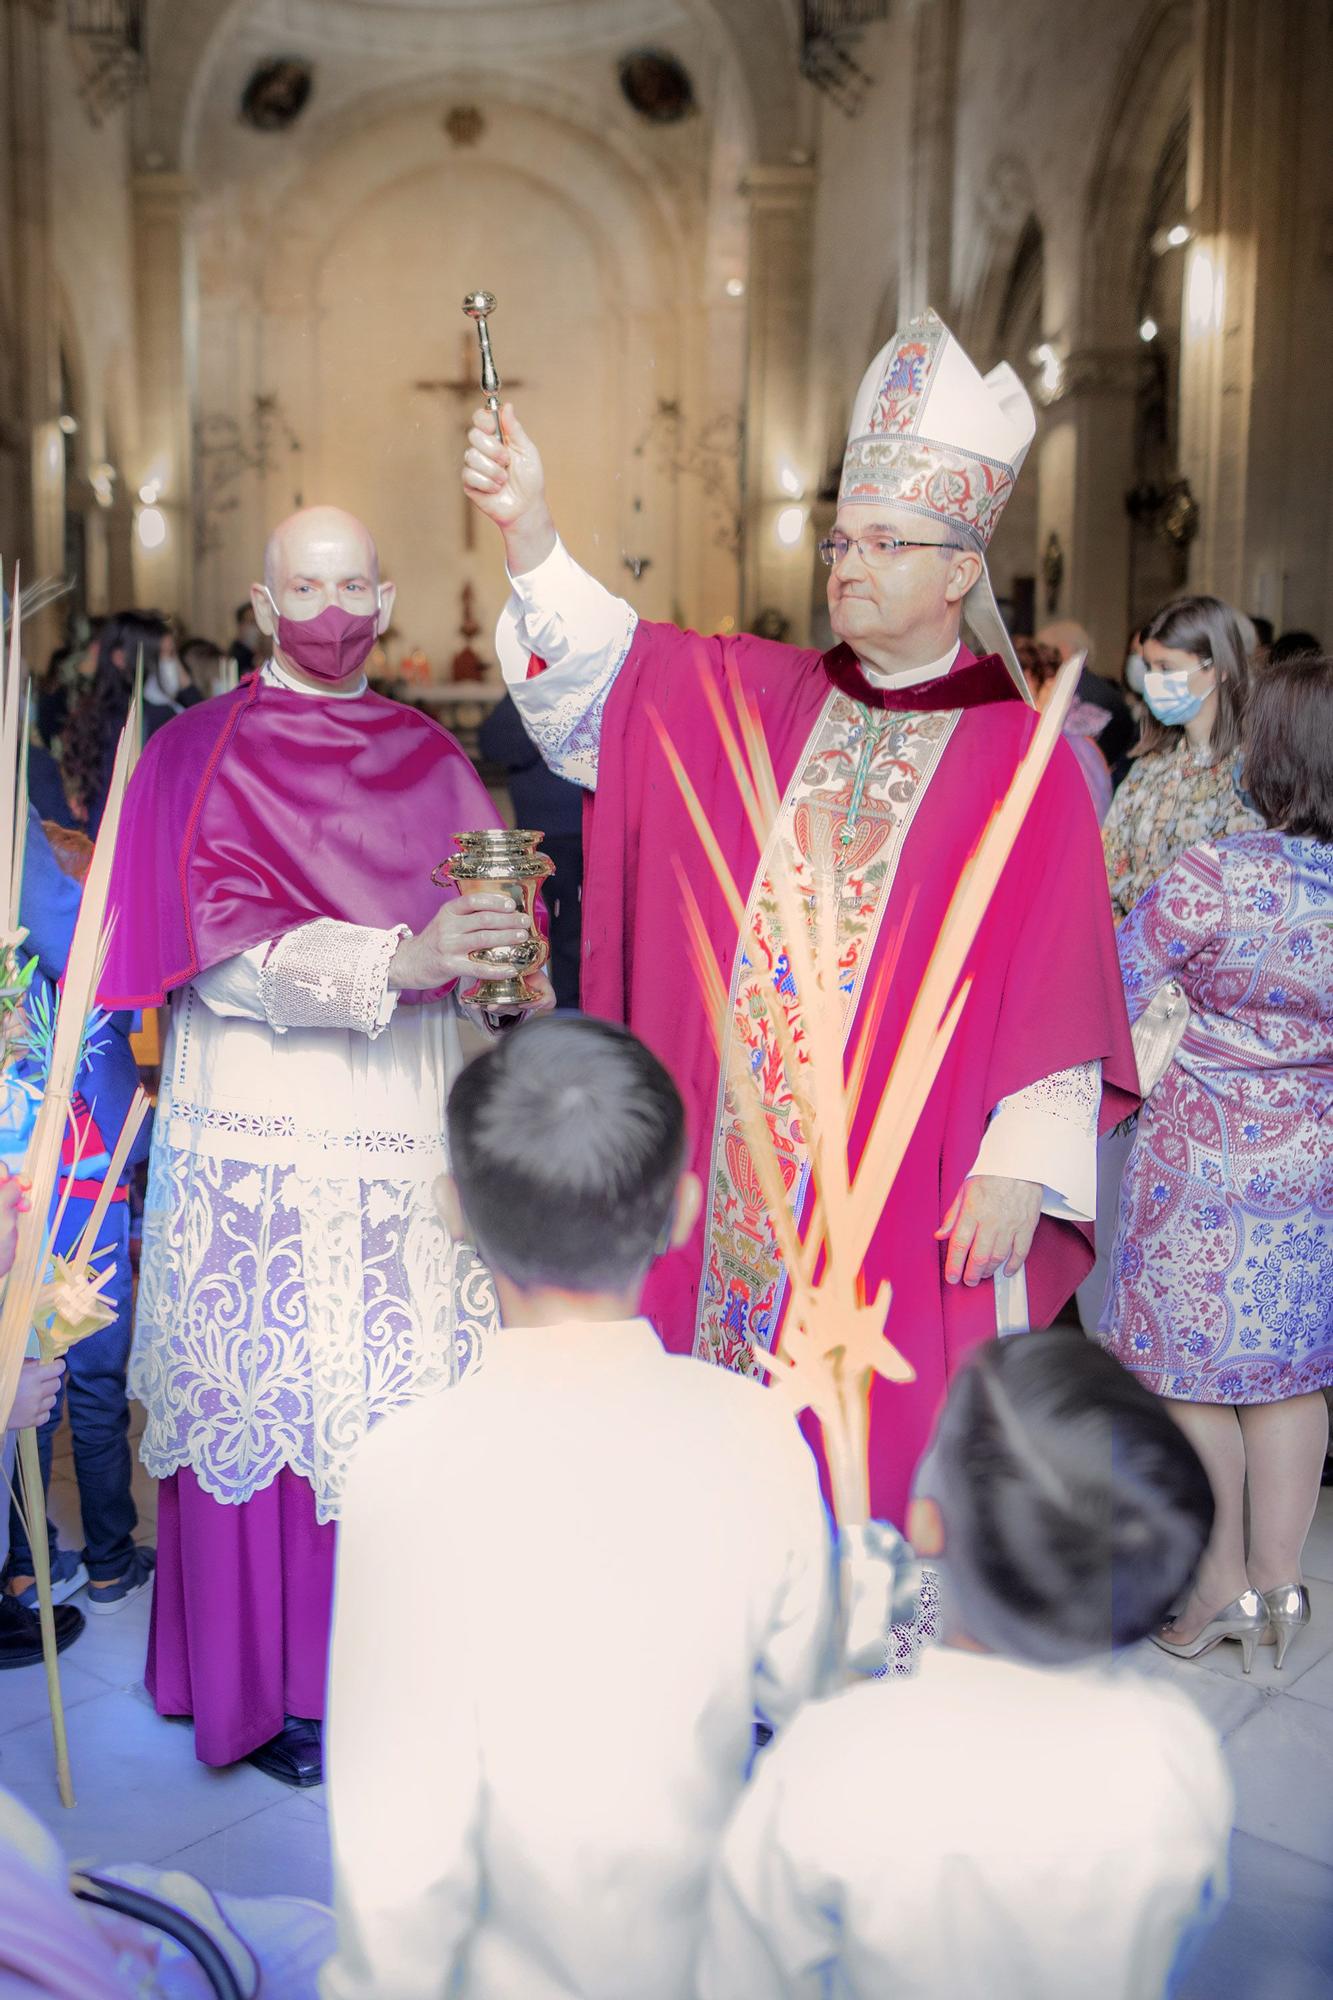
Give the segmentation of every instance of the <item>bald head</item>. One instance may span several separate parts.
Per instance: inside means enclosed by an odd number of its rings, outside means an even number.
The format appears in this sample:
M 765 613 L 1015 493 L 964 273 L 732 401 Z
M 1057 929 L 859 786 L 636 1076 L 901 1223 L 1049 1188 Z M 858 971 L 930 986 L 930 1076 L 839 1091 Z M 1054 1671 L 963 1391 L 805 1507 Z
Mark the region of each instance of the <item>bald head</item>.
M 376 616 L 379 634 L 389 626 L 394 600 L 394 585 L 381 582 L 378 552 L 368 528 L 355 515 L 334 506 L 311 506 L 288 516 L 273 532 L 265 550 L 263 585 L 252 586 L 251 598 L 259 628 L 274 639 L 277 657 L 287 660 L 278 641 L 279 618 L 305 623 L 334 605 L 356 616 Z
M 277 596 L 281 585 L 291 576 L 313 572 L 328 576 L 337 571 L 339 581 L 350 574 L 361 574 L 377 585 L 379 578 L 379 559 L 374 540 L 365 524 L 345 510 L 331 506 L 311 506 L 291 514 L 275 528 L 265 548 L 264 583 Z

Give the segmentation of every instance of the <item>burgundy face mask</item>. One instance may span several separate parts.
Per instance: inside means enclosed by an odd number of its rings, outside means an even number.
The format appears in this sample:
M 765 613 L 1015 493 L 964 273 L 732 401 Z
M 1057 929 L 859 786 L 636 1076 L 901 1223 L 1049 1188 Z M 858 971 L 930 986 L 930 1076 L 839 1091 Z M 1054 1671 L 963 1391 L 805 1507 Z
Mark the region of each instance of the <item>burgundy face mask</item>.
M 352 614 L 337 605 L 328 606 L 311 620 L 298 621 L 279 613 L 276 644 L 291 663 L 313 677 L 335 683 L 359 671 L 377 643 L 378 613 Z

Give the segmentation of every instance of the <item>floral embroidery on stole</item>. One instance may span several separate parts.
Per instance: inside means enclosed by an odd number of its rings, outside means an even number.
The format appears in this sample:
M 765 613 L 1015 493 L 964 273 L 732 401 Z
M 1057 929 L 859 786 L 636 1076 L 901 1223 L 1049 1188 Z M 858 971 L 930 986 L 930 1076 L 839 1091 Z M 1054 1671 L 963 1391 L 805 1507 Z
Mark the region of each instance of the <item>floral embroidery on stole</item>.
M 707 1191 L 709 1210 L 694 1351 L 698 1356 L 741 1372 L 760 1374 L 749 1343 L 771 1347 L 785 1302 L 786 1278 L 737 1111 L 740 1065 L 762 1077 L 766 1115 L 782 1161 L 783 1177 L 797 1213 L 804 1202 L 809 1174 L 808 1143 L 760 992 L 761 981 L 774 982 L 793 1030 L 798 1017 L 797 997 L 771 883 L 778 867 L 793 872 L 808 902 L 830 880 L 838 885 L 837 934 L 845 1045 L 855 1022 L 907 831 L 958 720 L 959 711 L 875 712 L 839 692 L 826 703 L 804 750 L 755 874 L 733 972 L 729 1000 L 733 1029 L 722 1070 Z

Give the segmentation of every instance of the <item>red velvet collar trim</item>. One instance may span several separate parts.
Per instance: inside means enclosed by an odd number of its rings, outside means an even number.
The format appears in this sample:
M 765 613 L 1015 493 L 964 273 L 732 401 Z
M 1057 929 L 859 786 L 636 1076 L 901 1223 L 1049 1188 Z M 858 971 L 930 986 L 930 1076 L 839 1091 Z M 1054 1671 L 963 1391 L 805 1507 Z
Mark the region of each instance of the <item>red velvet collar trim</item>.
M 949 674 L 902 689 L 877 687 L 867 679 L 853 651 L 844 643 L 823 655 L 822 665 L 837 690 L 870 708 L 903 712 L 925 712 L 964 709 L 1022 698 L 1003 660 L 996 654 L 956 664 Z

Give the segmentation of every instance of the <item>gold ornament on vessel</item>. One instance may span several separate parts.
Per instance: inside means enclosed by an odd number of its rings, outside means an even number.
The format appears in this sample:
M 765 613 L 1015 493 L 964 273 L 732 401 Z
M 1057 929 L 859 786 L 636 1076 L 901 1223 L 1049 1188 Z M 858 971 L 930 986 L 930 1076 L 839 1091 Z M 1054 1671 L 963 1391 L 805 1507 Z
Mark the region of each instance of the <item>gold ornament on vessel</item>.
M 538 849 L 543 832 L 523 829 L 489 828 L 455 834 L 459 851 L 441 863 L 431 874 L 438 887 L 452 881 L 462 894 L 494 894 L 504 896 L 529 925 L 529 935 L 519 943 L 485 948 L 469 955 L 477 972 L 476 982 L 459 995 L 465 1003 L 479 1007 L 491 1028 L 514 1021 L 514 1010 L 527 1010 L 543 999 L 541 972 L 549 957 L 549 945 L 536 924 L 536 899 L 542 883 L 554 873 L 554 862 Z

